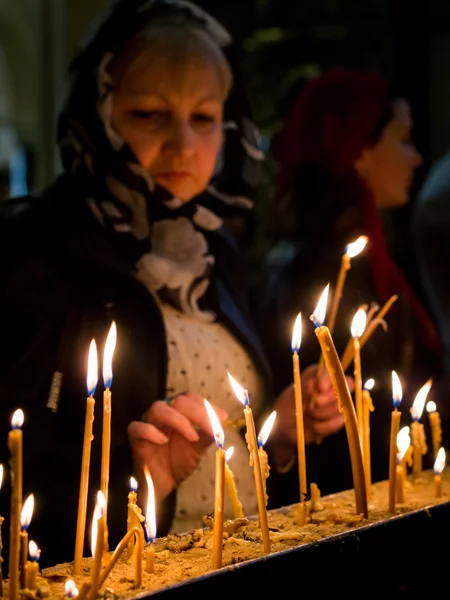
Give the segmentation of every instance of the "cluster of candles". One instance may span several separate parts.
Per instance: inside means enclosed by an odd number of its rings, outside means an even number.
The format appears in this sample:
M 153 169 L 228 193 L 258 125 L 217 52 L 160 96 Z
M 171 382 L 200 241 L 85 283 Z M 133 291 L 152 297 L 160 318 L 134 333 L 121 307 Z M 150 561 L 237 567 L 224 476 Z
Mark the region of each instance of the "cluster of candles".
M 397 298 L 392 297 L 378 313 L 360 307 L 351 323 L 351 338 L 341 358 L 337 354 L 332 335 L 346 274 L 353 258 L 364 249 L 368 238 L 362 236 L 348 246 L 343 256 L 327 326 L 324 325 L 329 288 L 327 284 L 311 317 L 322 352 L 317 375 L 326 367 L 330 375 L 334 391 L 343 413 L 351 460 L 357 513 L 367 518 L 371 481 L 370 446 L 370 416 L 373 406 L 370 393 L 375 381 L 369 380 L 362 386 L 360 351 Z M 152 479 L 148 469 L 144 472 L 149 492 L 145 517 L 137 504 L 137 482 L 132 476 L 128 498 L 127 532 L 109 558 L 108 551 L 107 509 L 110 462 L 112 361 L 117 336 L 116 326 L 113 321 L 105 344 L 103 368 L 104 391 L 103 396 L 102 450 L 100 486 L 92 521 L 91 542 L 93 560 L 90 581 L 85 583 L 79 592 L 72 578 L 65 583 L 66 598 L 94 599 L 122 553 L 127 549 L 127 559 L 135 565 L 134 585 L 141 588 L 144 545 L 144 533 L 147 542 L 145 568 L 148 573 L 154 573 L 156 526 L 155 496 Z M 34 499 L 32 494 L 22 506 L 22 439 L 23 411 L 19 408 L 13 415 L 8 440 L 11 457 L 12 478 L 9 567 L 9 599 L 18 600 L 19 589 L 35 589 L 40 551 L 33 541 L 28 542 L 28 529 L 33 511 Z M 393 397 L 389 474 L 389 510 L 394 513 L 396 502 L 404 503 L 406 467 L 413 459 L 413 478 L 420 478 L 423 456 L 427 451 L 424 430 L 420 421 L 431 381 L 421 388 L 411 409 L 412 425 L 399 430 L 402 389 L 398 375 L 392 371 Z M 228 373 L 229 381 L 236 396 L 243 406 L 246 429 L 246 439 L 255 481 L 259 523 L 264 552 L 270 554 L 271 546 L 268 524 L 266 484 L 270 466 L 264 448 L 276 418 L 276 412 L 272 412 L 257 437 L 249 396 L 246 390 Z M 216 444 L 213 541 L 212 567 L 216 569 L 222 566 L 224 511 L 224 489 L 226 483 L 235 519 L 244 516 L 236 488 L 234 476 L 228 464 L 234 448 L 225 449 L 225 435 L 221 424 L 210 403 L 205 398 L 204 402 Z M 81 575 L 89 484 L 90 459 L 98 367 L 96 344 L 94 340 L 90 343 L 87 375 L 87 396 L 73 572 L 75 576 Z M 300 312 L 294 325 L 291 345 L 293 364 L 300 502 L 295 522 L 300 526 L 306 523 L 308 494 L 299 354 L 302 334 L 302 317 Z M 439 414 L 433 401 L 427 404 L 432 432 L 436 497 L 442 495 L 441 473 L 445 465 L 445 451 L 440 446 L 442 434 Z M 354 361 L 355 403 L 352 398 L 344 372 Z M 321 497 L 316 485 L 311 484 L 312 501 Z M 4 469 L 0 464 L 0 488 Z M 0 596 L 2 583 L 0 569 Z

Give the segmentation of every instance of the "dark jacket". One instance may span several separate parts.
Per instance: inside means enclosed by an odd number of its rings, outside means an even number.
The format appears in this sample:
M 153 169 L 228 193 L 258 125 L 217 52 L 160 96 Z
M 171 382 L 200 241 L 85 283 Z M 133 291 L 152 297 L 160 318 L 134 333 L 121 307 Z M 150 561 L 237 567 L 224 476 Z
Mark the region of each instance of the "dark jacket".
M 0 366 L 1 436 L 5 441 L 0 459 L 6 467 L 9 457 L 6 441 L 12 414 L 16 408 L 24 409 L 24 500 L 30 492 L 35 494 L 35 511 L 30 528 L 30 536 L 42 549 L 42 564 L 47 565 L 73 559 L 86 399 L 87 356 L 90 340 L 95 337 L 99 354 L 100 378 L 104 343 L 112 320 L 117 322 L 118 337 L 113 366 L 111 458 L 108 522 L 111 548 L 126 532 L 126 511 L 128 487 L 133 468 L 127 434 L 128 422 L 139 419 L 152 402 L 166 396 L 167 356 L 165 332 L 161 314 L 151 295 L 134 276 L 132 267 L 117 251 L 107 233 L 92 215 L 81 193 L 67 177 L 63 176 L 42 197 L 8 201 L 0 207 L 1 291 L 0 295 L 2 360 Z M 244 285 L 235 251 L 221 232 L 215 232 L 208 241 L 216 260 L 211 282 L 210 300 L 219 318 L 244 345 L 257 366 L 269 399 L 271 385 L 263 352 L 246 305 Z M 100 478 L 100 465 L 103 382 L 98 379 L 92 452 L 85 556 L 89 553 L 90 521 Z M 175 497 L 172 493 L 158 513 L 158 536 L 167 533 L 173 516 Z M 55 413 L 47 404 L 54 372 L 64 374 Z M 0 515 L 9 515 L 9 477 L 6 478 L 0 497 Z M 8 518 L 3 526 L 4 548 L 8 547 Z

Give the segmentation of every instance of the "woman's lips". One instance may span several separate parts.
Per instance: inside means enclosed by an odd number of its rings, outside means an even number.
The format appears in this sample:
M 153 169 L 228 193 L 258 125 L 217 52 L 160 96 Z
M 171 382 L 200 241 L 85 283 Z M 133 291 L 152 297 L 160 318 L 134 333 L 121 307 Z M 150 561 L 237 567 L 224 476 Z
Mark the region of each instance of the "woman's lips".
M 155 175 L 155 178 L 163 179 L 169 181 L 180 181 L 190 176 L 190 173 L 186 171 L 168 171 L 170 172 L 165 172 L 159 173 Z

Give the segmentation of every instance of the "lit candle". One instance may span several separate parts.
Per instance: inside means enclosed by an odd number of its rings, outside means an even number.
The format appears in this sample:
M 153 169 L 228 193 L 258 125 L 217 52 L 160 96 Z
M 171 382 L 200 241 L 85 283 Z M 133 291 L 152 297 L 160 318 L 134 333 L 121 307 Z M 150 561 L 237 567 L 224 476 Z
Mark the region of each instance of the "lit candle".
M 441 447 L 438 452 L 433 468 L 434 473 L 435 495 L 436 498 L 442 498 L 442 483 L 441 474 L 445 466 L 446 462 L 446 456 L 444 448 Z
M 11 422 L 11 430 L 8 435 L 8 447 L 10 451 L 11 481 L 12 485 L 11 494 L 10 533 L 9 562 L 9 600 L 17 600 L 18 596 L 20 548 L 19 544 L 20 534 L 20 516 L 22 504 L 23 458 L 23 443 L 22 428 L 24 420 L 24 415 L 23 410 L 19 409 L 14 412 Z
M 30 494 L 24 504 L 21 512 L 20 525 L 20 585 L 21 589 L 25 589 L 27 586 L 27 577 L 26 570 L 28 551 L 28 528 L 30 524 L 34 508 L 34 495 Z
M 246 440 L 250 457 L 250 466 L 253 467 L 258 508 L 259 523 L 263 542 L 264 552 L 269 553 L 271 550 L 271 546 L 269 533 L 267 512 L 265 504 L 264 492 L 257 444 L 256 433 L 253 415 L 247 390 L 245 390 L 228 372 L 228 377 L 232 388 L 237 398 L 244 406 L 244 413 L 246 424 Z
M 145 519 L 141 509 L 137 504 L 137 492 L 138 484 L 135 478 L 131 476 L 130 481 L 130 490 L 128 496 L 128 505 L 127 528 L 127 532 L 136 527 L 140 528 L 142 523 L 144 523 Z M 136 536 L 131 536 L 127 548 L 127 562 L 130 563 L 134 557 L 135 561 L 137 557 L 134 552 L 136 547 Z
M 410 428 L 406 426 L 401 429 L 397 435 L 397 455 L 396 478 L 396 502 L 400 504 L 405 504 L 405 494 L 406 468 L 403 462 L 411 442 L 409 432 Z
M 94 338 L 90 344 L 88 360 L 87 377 L 87 391 L 88 395 L 86 405 L 85 423 L 84 432 L 82 457 L 78 509 L 75 548 L 73 571 L 74 575 L 81 576 L 81 569 L 84 545 L 86 522 L 87 504 L 89 481 L 91 446 L 93 435 L 94 408 L 95 404 L 94 395 L 98 380 L 98 364 L 96 344 Z
M 29 555 L 29 559 L 26 565 L 27 583 L 26 587 L 31 590 L 36 589 L 36 579 L 39 572 L 39 560 L 41 552 L 35 542 L 31 540 L 29 543 L 28 553 Z
M 148 491 L 147 505 L 146 512 L 145 529 L 148 545 L 146 551 L 146 573 L 154 573 L 154 563 L 155 557 L 154 540 L 156 537 L 156 511 L 155 494 L 153 481 L 148 470 L 144 468 Z
M 295 322 L 291 344 L 292 350 L 294 391 L 295 397 L 296 425 L 297 447 L 298 468 L 299 480 L 299 506 L 303 505 L 304 500 L 307 496 L 307 479 L 304 432 L 303 409 L 301 386 L 301 380 L 299 358 L 299 350 L 301 345 L 302 331 L 302 320 L 301 313 L 299 313 Z M 299 525 L 305 524 L 306 518 L 306 512 L 304 508 L 299 508 L 297 519 L 300 519 Z M 304 515 L 303 521 L 302 514 Z
M 396 497 L 397 453 L 397 438 L 399 431 L 399 427 L 401 414 L 398 408 L 401 402 L 403 393 L 401 383 L 396 372 L 392 370 L 392 386 L 393 410 L 391 414 L 390 448 L 389 467 L 389 512 L 395 513 Z
M 115 322 L 113 321 L 110 328 L 105 345 L 103 359 L 103 379 L 104 383 L 103 402 L 103 415 L 102 446 L 101 475 L 100 489 L 104 494 L 106 505 L 106 512 L 107 514 L 110 458 L 111 422 L 111 398 L 112 372 L 112 362 L 117 336 L 117 331 Z
M 232 456 L 234 451 L 234 447 L 229 447 L 225 453 L 225 480 L 227 485 L 228 495 L 232 506 L 234 518 L 236 519 L 244 517 L 243 506 L 239 499 L 236 486 L 234 475 L 229 465 L 229 461 Z
M 266 451 L 264 450 L 264 446 L 272 430 L 276 417 L 276 411 L 273 411 L 269 416 L 262 427 L 257 439 L 259 460 L 260 464 L 266 508 L 268 503 L 267 488 L 267 482 L 270 472 L 270 467 L 268 463 L 268 457 Z
M 224 523 L 224 491 L 225 469 L 224 433 L 219 420 L 210 403 L 205 398 L 204 404 L 208 414 L 217 448 L 216 452 L 215 471 L 214 513 L 214 521 L 213 560 L 213 569 L 222 568 L 223 527 Z
M 75 583 L 72 579 L 68 579 L 65 583 L 64 590 L 65 598 L 71 600 L 78 597 L 79 596 L 79 592 L 77 587 Z
M 0 518 L 0 597 L 3 597 L 3 578 L 2 569 L 3 559 L 2 555 L 3 547 L 2 538 L 1 527 L 4 520 L 4 519 L 1 515 Z M 1 490 L 3 479 L 3 466 L 4 465 L 0 464 L 0 490 Z
M 361 357 L 360 359 L 360 338 L 364 331 L 366 324 L 367 316 L 365 311 L 363 308 L 359 308 L 352 321 L 351 328 L 351 334 L 354 344 L 354 370 L 355 392 L 355 403 L 359 437 L 361 446 L 363 449 L 363 460 L 365 465 L 364 447 L 363 442 L 363 411 L 362 388 Z
M 363 458 L 366 481 L 366 487 L 369 498 L 371 494 L 371 456 L 370 433 L 370 413 L 374 411 L 374 407 L 370 393 L 374 386 L 375 382 L 373 377 L 365 382 L 362 392 L 363 424 Z
M 106 510 L 106 504 L 103 492 L 98 490 L 97 497 L 97 502 L 95 507 L 92 521 L 91 540 L 91 550 L 93 559 L 92 563 L 91 574 L 90 588 L 88 596 L 89 600 L 94 600 L 98 597 L 101 570 L 106 538 L 106 520 L 105 516 Z
M 420 476 L 422 471 L 422 456 L 427 453 L 427 447 L 424 429 L 424 426 L 419 421 L 422 415 L 428 393 L 432 385 L 432 381 L 430 378 L 418 392 L 410 410 L 412 419 L 411 428 L 411 435 L 413 450 L 413 479 L 417 480 Z
M 363 514 L 366 519 L 368 515 L 367 495 L 361 447 L 359 440 L 355 409 L 345 376 L 328 327 L 322 325 L 325 315 L 329 286 L 327 285 L 311 318 L 316 327 L 315 332 L 322 349 L 326 366 L 330 376 L 334 391 L 339 403 L 340 410 L 344 415 L 344 419 L 351 460 L 357 514 Z
M 428 414 L 431 431 L 433 450 L 433 458 L 436 459 L 439 450 L 441 445 L 442 439 L 442 435 L 441 420 L 439 412 L 437 410 L 436 403 L 433 401 L 429 401 L 426 405 L 426 407 Z

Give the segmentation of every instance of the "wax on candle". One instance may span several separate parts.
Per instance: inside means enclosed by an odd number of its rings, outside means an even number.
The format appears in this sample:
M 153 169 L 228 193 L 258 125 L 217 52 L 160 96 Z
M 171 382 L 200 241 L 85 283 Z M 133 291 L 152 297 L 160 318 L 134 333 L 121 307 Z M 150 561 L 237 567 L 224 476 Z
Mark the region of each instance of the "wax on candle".
M 293 373 L 296 421 L 297 453 L 298 463 L 299 485 L 299 502 L 303 502 L 307 495 L 307 483 L 306 460 L 304 432 L 303 407 L 299 356 L 299 352 L 301 344 L 302 330 L 302 318 L 300 312 L 296 319 L 293 331 L 291 344 L 293 364 Z
M 412 406 L 410 410 L 412 419 L 411 428 L 411 435 L 413 450 L 413 479 L 417 480 L 420 476 L 422 471 L 422 456 L 426 454 L 428 450 L 425 437 L 424 426 L 419 422 L 422 415 L 428 393 L 432 385 L 432 379 L 429 379 L 420 389 L 417 394 Z
M 11 456 L 10 462 L 11 468 L 11 488 L 10 537 L 9 560 L 9 600 L 17 600 L 18 596 L 19 573 L 20 533 L 20 516 L 22 504 L 23 460 L 23 443 L 22 428 L 24 421 L 24 415 L 23 410 L 19 409 L 15 411 L 11 420 L 11 430 L 8 434 L 8 446 Z
M 276 411 L 273 411 L 269 416 L 262 427 L 257 439 L 258 447 L 258 454 L 260 465 L 266 508 L 268 503 L 267 488 L 267 480 L 269 476 L 270 470 L 267 453 L 264 449 L 264 446 L 269 436 L 274 424 L 276 417 Z
M 75 583 L 72 579 L 68 579 L 65 583 L 64 589 L 65 597 L 66 598 L 70 599 L 70 600 L 78 597 L 79 596 L 79 592 L 77 587 Z
M 236 484 L 233 472 L 229 466 L 229 461 L 234 451 L 234 447 L 229 447 L 225 453 L 225 479 L 227 487 L 229 498 L 232 506 L 234 518 L 236 519 L 244 517 L 244 513 L 242 504 L 239 499 L 237 491 Z
M 436 459 L 439 450 L 441 445 L 442 439 L 442 431 L 440 414 L 437 410 L 436 404 L 433 400 L 426 403 L 426 407 L 428 414 L 431 431 L 433 451 L 433 458 Z
M 311 492 L 311 511 L 317 512 L 322 510 L 325 508 L 324 507 L 320 500 L 321 500 L 321 495 L 320 490 L 315 482 L 312 482 L 310 486 Z
M 438 499 L 442 497 L 442 483 L 441 474 L 445 466 L 446 462 L 446 456 L 444 448 L 441 447 L 438 452 L 433 468 L 434 474 L 435 491 L 435 495 Z
M 352 321 L 351 328 L 351 333 L 354 343 L 354 370 L 355 392 L 355 403 L 359 437 L 362 448 L 363 446 L 363 414 L 362 391 L 362 377 L 361 368 L 360 345 L 359 341 L 364 331 L 367 319 L 366 312 L 363 308 L 359 308 Z
M 30 494 L 24 504 L 21 512 L 20 525 L 21 529 L 20 534 L 20 585 L 21 589 L 25 589 L 27 586 L 27 574 L 26 569 L 28 553 L 28 528 L 30 524 L 34 508 L 34 495 Z
M 86 409 L 82 456 L 80 482 L 77 521 L 75 548 L 73 570 L 73 574 L 78 576 L 81 575 L 81 569 L 84 545 L 86 522 L 88 490 L 89 486 L 89 478 L 91 447 L 93 436 L 94 407 L 95 405 L 94 395 L 98 379 L 98 365 L 97 352 L 95 340 L 92 340 L 90 344 L 88 361 L 87 376 L 87 389 L 88 395 L 86 403 Z
M 103 404 L 102 450 L 101 473 L 101 479 L 100 488 L 104 495 L 106 504 L 106 512 L 108 504 L 108 489 L 109 479 L 110 457 L 111 425 L 111 396 L 112 374 L 112 360 L 117 338 L 117 330 L 115 322 L 113 320 L 105 344 L 103 359 L 103 379 L 104 383 Z
M 145 468 L 144 472 L 147 484 L 148 491 L 147 506 L 146 510 L 145 527 L 147 541 L 149 544 L 146 551 L 146 573 L 154 573 L 154 551 L 153 542 L 156 537 L 156 507 L 154 485 L 150 474 L 147 468 Z
M 371 493 L 371 485 L 372 481 L 371 474 L 371 458 L 370 435 L 370 413 L 374 411 L 374 408 L 370 392 L 376 382 L 371 378 L 365 382 L 362 392 L 363 428 L 363 439 L 362 443 L 363 453 L 363 459 L 366 482 L 367 493 L 370 498 Z
M 396 500 L 397 454 L 397 438 L 399 431 L 399 427 L 401 415 L 400 411 L 398 409 L 402 399 L 402 388 L 401 383 L 396 372 L 392 370 L 392 390 L 393 404 L 394 408 L 391 414 L 390 448 L 389 473 L 389 495 L 388 502 L 389 512 L 393 513 L 395 512 Z
M 30 541 L 28 551 L 29 555 L 29 559 L 26 564 L 27 582 L 26 587 L 31 590 L 34 590 L 36 587 L 36 579 L 39 572 L 39 560 L 41 552 L 34 541 Z
M 137 504 L 137 491 L 138 485 L 135 477 L 130 477 L 130 491 L 128 495 L 127 529 L 127 532 L 134 527 L 141 527 L 141 524 L 145 522 L 145 518 L 140 507 Z M 127 551 L 127 562 L 130 563 L 135 558 L 136 536 L 132 536 L 128 544 Z
M 143 530 L 141 526 L 136 526 L 126 532 L 126 533 L 113 552 L 109 561 L 105 566 L 101 573 L 98 588 L 100 590 L 122 554 L 126 548 L 131 537 L 135 536 L 140 539 L 136 539 L 136 547 L 139 552 L 140 560 L 136 561 L 135 566 L 134 587 L 136 588 L 141 587 L 142 581 L 142 559 L 143 537 Z M 80 592 L 80 598 L 86 595 L 82 588 Z
M 92 562 L 90 588 L 88 596 L 89 600 L 95 600 L 98 596 L 102 563 L 103 559 L 106 534 L 106 518 L 105 520 L 106 504 L 102 490 L 97 493 L 97 502 L 94 511 L 92 523 L 91 542 L 93 560 Z
M 315 311 L 311 317 L 316 327 L 315 333 L 321 346 L 325 361 L 331 380 L 334 392 L 338 400 L 340 408 L 344 415 L 345 426 L 350 454 L 353 478 L 357 514 L 363 514 L 367 519 L 368 513 L 367 495 L 361 447 L 359 440 L 355 409 L 345 376 L 329 330 L 326 326 L 320 325 L 324 321 L 327 299 L 328 285 L 323 292 Z
M 410 437 L 409 433 L 410 429 L 407 425 L 401 429 L 397 435 L 397 454 L 396 458 L 397 462 L 396 471 L 396 502 L 400 504 L 405 504 L 405 490 L 406 470 L 403 461 L 410 445 Z
M 264 551 L 266 553 L 270 553 L 271 549 L 267 512 L 265 504 L 263 485 L 260 464 L 259 460 L 255 426 L 252 411 L 249 405 L 249 399 L 247 391 L 228 373 L 228 377 L 232 388 L 237 398 L 244 406 L 244 415 L 246 422 L 246 440 L 250 457 L 250 466 L 253 468 L 258 507 L 259 524 L 261 529 Z

